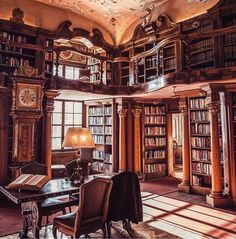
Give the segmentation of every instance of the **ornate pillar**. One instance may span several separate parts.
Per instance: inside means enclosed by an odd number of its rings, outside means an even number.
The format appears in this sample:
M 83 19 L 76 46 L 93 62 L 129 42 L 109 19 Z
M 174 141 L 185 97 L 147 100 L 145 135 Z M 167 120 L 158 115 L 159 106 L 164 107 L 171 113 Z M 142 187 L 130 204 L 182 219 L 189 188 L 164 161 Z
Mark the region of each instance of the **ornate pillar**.
M 134 108 L 132 111 L 134 118 L 134 153 L 134 171 L 138 173 L 142 172 L 141 171 L 141 145 L 140 141 L 141 137 L 141 133 L 140 116 L 142 111 L 141 107 L 136 107 L 138 108 Z
M 207 203 L 214 207 L 220 207 L 225 206 L 230 204 L 231 199 L 226 197 L 222 194 L 222 181 L 221 176 L 220 153 L 219 141 L 218 122 L 218 114 L 220 110 L 220 99 L 219 90 L 221 90 L 216 87 L 218 86 L 210 85 L 209 83 L 208 87 L 205 87 L 207 93 L 206 104 L 208 109 L 209 115 L 210 124 L 211 142 L 211 183 L 212 185 L 210 194 L 206 196 Z
M 127 109 L 123 109 L 122 106 L 120 106 L 118 107 L 119 119 L 119 169 L 120 171 L 124 171 L 127 169 L 126 160 L 126 119 Z
M 47 170 L 48 170 L 47 174 L 51 179 L 51 172 L 52 156 L 51 137 L 51 123 L 52 113 L 54 109 L 54 98 L 60 94 L 56 91 L 50 91 L 50 90 L 45 92 L 45 99 L 46 97 L 45 104 L 44 112 L 43 133 L 43 138 L 42 136 L 43 141 L 42 146 L 43 144 L 43 153 L 42 158 L 44 162 L 47 166 Z
M 188 111 L 188 106 L 187 99 L 185 98 L 181 98 L 179 101 L 179 109 L 181 113 L 183 116 L 183 140 L 182 145 L 183 155 L 183 178 L 181 184 L 178 185 L 179 192 L 180 191 L 189 192 L 190 190 L 190 164 L 189 145 L 189 130 Z

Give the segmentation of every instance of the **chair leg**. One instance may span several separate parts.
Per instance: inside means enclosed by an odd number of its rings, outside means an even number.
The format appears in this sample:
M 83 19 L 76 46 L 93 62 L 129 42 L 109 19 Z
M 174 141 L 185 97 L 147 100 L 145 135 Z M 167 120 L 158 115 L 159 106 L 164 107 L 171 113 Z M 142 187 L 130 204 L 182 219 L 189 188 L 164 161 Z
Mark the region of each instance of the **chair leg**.
M 53 226 L 52 230 L 53 238 L 56 239 L 57 239 L 57 227 Z
M 108 238 L 111 238 L 111 227 L 112 223 L 113 222 L 110 221 L 106 222 L 106 223 L 108 235 Z
M 106 229 L 105 222 L 103 226 L 101 229 L 103 233 L 103 238 L 106 238 Z

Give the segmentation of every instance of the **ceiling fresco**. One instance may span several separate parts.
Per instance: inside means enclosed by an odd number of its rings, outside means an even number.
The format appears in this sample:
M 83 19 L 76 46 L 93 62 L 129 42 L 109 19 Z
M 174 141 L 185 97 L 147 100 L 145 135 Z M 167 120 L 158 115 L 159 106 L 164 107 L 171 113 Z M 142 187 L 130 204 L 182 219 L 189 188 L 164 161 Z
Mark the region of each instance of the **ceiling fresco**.
M 133 22 L 137 21 L 142 22 L 142 21 L 148 13 L 150 18 L 152 17 L 151 12 L 163 6 L 167 6 L 173 3 L 181 8 L 184 8 L 184 6 L 192 5 L 194 7 L 194 4 L 199 4 L 195 7 L 204 7 L 209 5 L 209 2 L 214 3 L 218 2 L 215 0 L 209 0 L 206 2 L 198 2 L 199 0 L 195 0 L 191 3 L 187 0 L 34 0 L 36 1 L 47 4 L 74 12 L 102 25 L 104 27 L 110 32 L 113 38 L 116 43 L 120 41 L 123 35 L 128 28 Z

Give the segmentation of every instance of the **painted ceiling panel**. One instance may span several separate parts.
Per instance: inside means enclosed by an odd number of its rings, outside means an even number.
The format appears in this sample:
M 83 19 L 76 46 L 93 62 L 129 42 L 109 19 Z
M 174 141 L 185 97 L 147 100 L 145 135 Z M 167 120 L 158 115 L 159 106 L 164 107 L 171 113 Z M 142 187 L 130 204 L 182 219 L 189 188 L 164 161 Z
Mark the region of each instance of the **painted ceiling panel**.
M 170 7 L 173 12 L 173 7 L 174 5 L 178 13 L 186 15 L 186 10 L 190 11 L 191 14 L 197 15 L 198 12 L 202 13 L 203 10 L 207 9 L 212 6 L 218 2 L 218 0 L 208 0 L 205 2 L 198 2 L 201 0 L 34 0 L 36 1 L 51 5 L 57 7 L 62 8 L 74 12 L 102 25 L 111 33 L 115 42 L 119 42 L 123 35 L 130 25 L 136 21 L 141 22 L 143 17 L 147 14 L 147 8 L 152 9 L 153 12 L 156 12 L 156 9 L 163 9 L 163 7 L 167 8 Z M 164 9 L 167 13 L 169 9 Z M 160 15 L 163 11 L 159 13 Z

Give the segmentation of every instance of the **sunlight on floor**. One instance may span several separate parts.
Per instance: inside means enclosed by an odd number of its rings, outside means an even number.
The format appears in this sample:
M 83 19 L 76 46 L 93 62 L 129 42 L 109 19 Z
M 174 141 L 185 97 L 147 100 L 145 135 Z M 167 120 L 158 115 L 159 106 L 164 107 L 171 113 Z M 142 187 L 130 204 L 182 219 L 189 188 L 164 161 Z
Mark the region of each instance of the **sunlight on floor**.
M 220 210 L 194 204 L 171 198 L 164 196 L 153 195 L 152 198 L 150 194 L 143 202 L 144 218 L 145 221 L 148 225 L 161 230 L 166 231 L 174 235 L 179 237 L 188 239 L 217 238 L 229 238 L 231 239 L 236 238 L 236 214 L 231 213 Z

